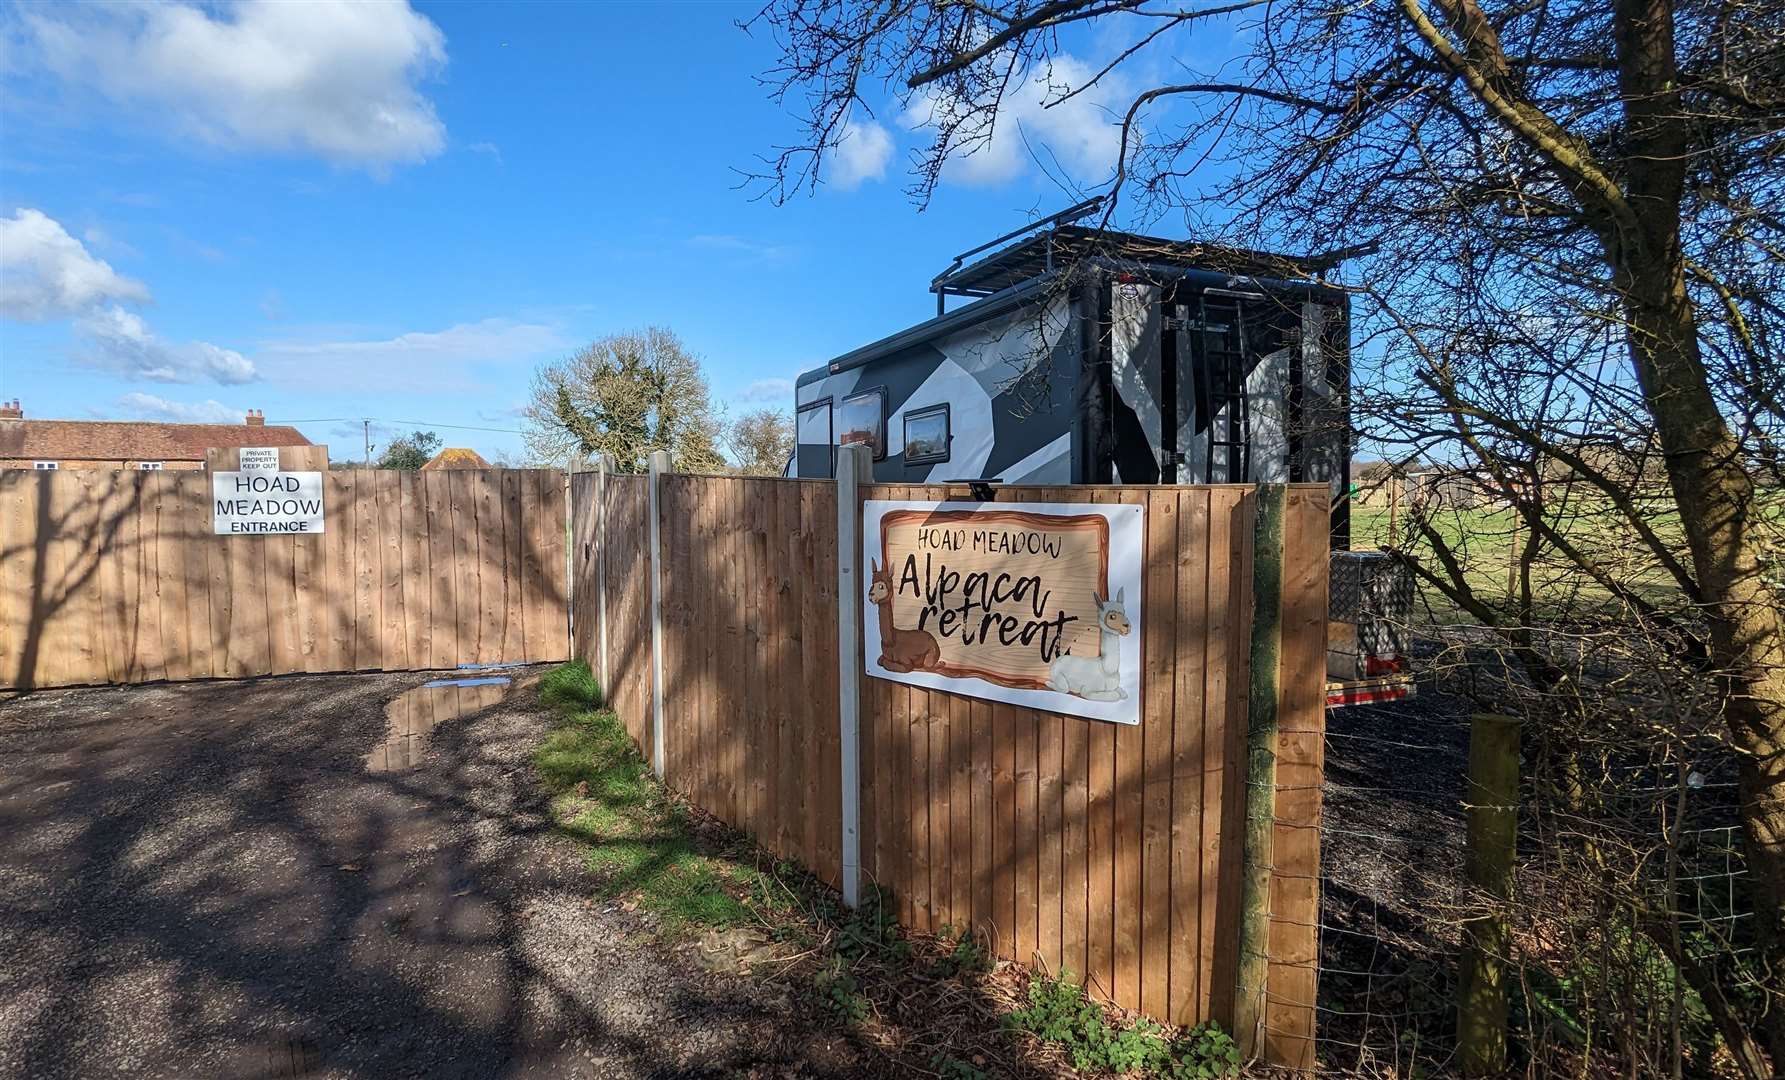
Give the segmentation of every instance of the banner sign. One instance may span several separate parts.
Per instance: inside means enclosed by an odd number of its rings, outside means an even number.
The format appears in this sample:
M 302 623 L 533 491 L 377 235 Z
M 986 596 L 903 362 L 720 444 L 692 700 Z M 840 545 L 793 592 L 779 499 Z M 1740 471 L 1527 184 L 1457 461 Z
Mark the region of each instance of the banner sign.
M 1136 725 L 1140 714 L 1142 568 L 1144 559 L 1144 507 L 1130 504 L 976 503 L 869 500 L 864 507 L 863 537 L 865 658 L 867 674 L 885 679 L 1043 710 Z
M 322 473 L 318 471 L 213 471 L 214 533 L 229 535 L 316 534 L 324 532 L 323 490 Z

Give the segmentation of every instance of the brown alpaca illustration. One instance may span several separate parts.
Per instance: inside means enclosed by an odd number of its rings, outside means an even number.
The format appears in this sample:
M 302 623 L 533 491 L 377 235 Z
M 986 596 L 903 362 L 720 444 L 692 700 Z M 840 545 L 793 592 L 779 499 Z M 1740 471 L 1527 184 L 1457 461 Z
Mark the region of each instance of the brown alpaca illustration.
M 882 652 L 879 662 L 885 670 L 902 673 L 917 670 L 934 670 L 939 664 L 939 644 L 929 632 L 917 629 L 898 629 L 893 625 L 892 606 L 892 587 L 890 568 L 882 569 L 875 560 L 870 560 L 872 576 L 868 599 L 879 608 L 879 623 Z

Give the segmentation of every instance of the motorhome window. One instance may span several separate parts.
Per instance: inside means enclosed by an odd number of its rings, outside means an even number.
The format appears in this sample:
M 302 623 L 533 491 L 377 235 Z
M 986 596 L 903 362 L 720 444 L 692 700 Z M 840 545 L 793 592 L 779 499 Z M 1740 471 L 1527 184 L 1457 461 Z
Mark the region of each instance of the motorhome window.
M 904 460 L 908 465 L 948 461 L 950 454 L 950 414 L 948 405 L 944 404 L 907 412 L 904 416 Z
M 797 476 L 819 478 L 833 476 L 833 459 L 831 401 L 827 399 L 800 407 L 797 413 L 795 467 Z
M 885 457 L 885 391 L 883 387 L 844 398 L 841 405 L 838 428 L 838 445 L 864 444 L 870 447 L 874 461 Z

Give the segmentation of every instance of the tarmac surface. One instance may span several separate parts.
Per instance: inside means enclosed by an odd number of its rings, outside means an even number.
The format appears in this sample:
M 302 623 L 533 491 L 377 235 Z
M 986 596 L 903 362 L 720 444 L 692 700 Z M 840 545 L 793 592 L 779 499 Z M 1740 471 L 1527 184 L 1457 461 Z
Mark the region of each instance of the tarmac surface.
M 762 1077 L 891 1075 L 887 1061 L 822 1018 L 809 997 L 768 981 L 707 972 L 686 949 L 660 946 L 635 914 L 595 898 L 582 856 L 554 827 L 529 760 L 551 722 L 520 671 L 514 687 L 423 688 L 441 673 L 336 675 L 40 692 L 0 699 L 0 1077 L 318 1076 Z

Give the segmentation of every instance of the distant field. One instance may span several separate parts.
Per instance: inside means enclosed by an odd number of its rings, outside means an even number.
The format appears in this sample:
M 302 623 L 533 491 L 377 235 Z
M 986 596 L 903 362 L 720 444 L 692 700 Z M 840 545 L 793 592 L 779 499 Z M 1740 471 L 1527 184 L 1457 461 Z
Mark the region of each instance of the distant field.
M 1564 539 L 1605 569 L 1612 580 L 1652 603 L 1665 606 L 1678 600 L 1678 587 L 1607 500 L 1575 498 L 1560 533 Z M 1481 599 L 1503 606 L 1509 599 L 1508 576 L 1524 546 L 1527 532 L 1512 509 L 1499 508 L 1441 509 L 1432 514 L 1432 525 L 1463 566 L 1470 586 Z M 1603 617 L 1621 606 L 1611 591 L 1547 544 L 1532 568 L 1534 598 L 1540 614 L 1549 617 L 1571 614 Z M 1390 520 L 1387 508 L 1353 507 L 1350 545 L 1355 550 L 1373 550 L 1390 546 Z M 1646 524 L 1689 565 L 1679 514 L 1670 499 L 1644 499 Z M 1763 527 L 1775 545 L 1785 532 L 1785 493 L 1768 492 Z M 1419 535 L 1410 535 L 1406 511 L 1402 509 L 1395 545 L 1435 567 L 1430 548 Z M 1456 615 L 1441 596 L 1424 589 L 1435 617 L 1445 621 Z

